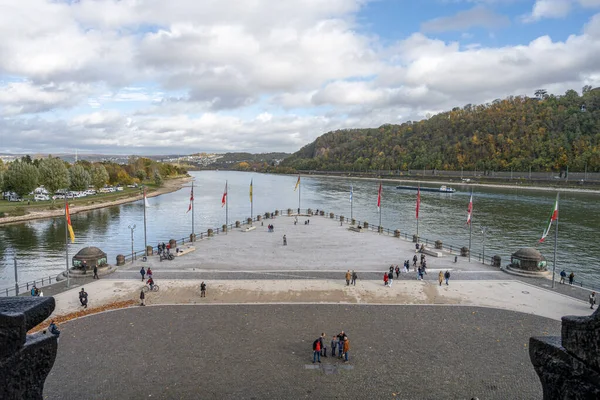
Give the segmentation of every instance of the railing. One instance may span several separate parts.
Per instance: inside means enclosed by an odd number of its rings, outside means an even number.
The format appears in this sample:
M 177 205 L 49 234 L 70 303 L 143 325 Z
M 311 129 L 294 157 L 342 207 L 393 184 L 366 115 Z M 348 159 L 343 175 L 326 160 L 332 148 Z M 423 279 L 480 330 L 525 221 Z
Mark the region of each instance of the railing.
M 18 294 L 15 285 L 14 285 L 3 288 L 0 289 L 0 296 L 14 296 L 20 294 L 29 293 L 31 289 L 35 286 L 38 288 L 52 284 L 57 282 L 56 277 L 49 276 L 49 277 L 26 282 L 18 284 Z
M 56 283 L 56 278 L 48 277 L 19 284 L 19 293 L 23 293 L 20 288 L 26 289 L 27 293 L 32 288 L 34 284 L 38 287 L 51 284 L 53 279 Z M 462 245 L 443 243 L 441 250 L 460 257 Z M 274 213 L 278 212 L 280 216 L 288 216 L 288 210 L 291 210 L 292 216 L 299 209 L 283 209 L 272 212 L 261 214 L 261 218 L 269 219 L 276 217 Z M 485 258 L 482 253 L 471 251 L 471 258 L 485 264 L 493 265 L 493 256 Z M 587 289 L 592 290 L 600 291 L 600 289 L 581 281 L 574 281 L 574 285 Z M 16 291 L 14 285 L 11 287 L 0 288 L 0 296 L 8 296 Z M 399 238 L 412 242 L 414 233 L 399 231 Z M 430 245 L 435 245 L 436 240 L 432 240 L 427 238 L 419 237 L 419 243 L 424 243 L 426 247 Z M 381 227 L 381 233 L 390 236 L 395 236 L 397 230 Z M 133 252 L 133 261 L 146 255 L 146 249 Z M 177 245 L 190 243 L 190 237 L 185 237 L 180 239 L 175 240 Z M 209 236 L 208 230 L 195 235 L 197 240 L 201 240 Z M 316 213 L 325 210 L 304 209 L 299 210 L 307 215 L 309 210 L 313 211 L 313 216 L 321 216 Z M 379 225 L 369 224 L 367 229 L 374 232 L 379 232 Z M 126 264 L 132 260 L 132 253 L 124 255 Z M 222 228 L 215 228 L 212 233 L 218 235 L 224 232 Z M 227 230 L 230 231 L 235 228 L 235 223 L 227 224 Z M 351 219 L 344 216 L 344 224 L 351 225 Z M 332 218 L 338 222 L 341 216 L 334 213 Z M 325 211 L 323 217 L 331 219 L 331 213 Z M 364 221 L 356 220 L 355 218 L 356 225 L 364 226 Z M 240 222 L 240 226 L 247 225 L 247 218 Z M 252 223 L 258 222 L 258 216 L 252 217 Z M 159 246 L 152 246 L 153 251 L 157 251 Z M 266 216 L 270 213 L 270 217 Z

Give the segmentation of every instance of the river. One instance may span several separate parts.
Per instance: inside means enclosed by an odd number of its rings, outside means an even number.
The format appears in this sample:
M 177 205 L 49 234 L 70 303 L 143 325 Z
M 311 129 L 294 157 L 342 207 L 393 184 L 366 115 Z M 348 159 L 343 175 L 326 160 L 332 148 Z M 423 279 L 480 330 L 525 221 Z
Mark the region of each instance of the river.
M 496 254 L 502 256 L 504 265 L 510 258 L 510 254 L 521 247 L 537 246 L 551 264 L 554 242 L 554 227 L 544 243 L 537 245 L 557 196 L 553 192 L 511 188 L 494 188 L 474 187 L 472 251 L 481 253 L 483 245 L 482 227 L 486 227 L 485 248 L 486 259 Z M 225 209 L 221 204 L 226 179 L 228 183 L 229 223 L 250 217 L 249 184 L 253 179 L 254 215 L 268 211 L 298 207 L 298 191 L 293 191 L 297 178 L 293 176 L 224 171 L 190 172 L 195 178 L 195 233 L 218 227 L 225 223 Z M 65 268 L 65 244 L 64 217 L 32 221 L 0 227 L 0 289 L 14 284 L 13 260 L 16 256 L 20 282 L 56 275 Z M 600 281 L 597 264 L 600 248 L 597 235 L 600 224 L 600 194 L 563 192 L 560 197 L 559 241 L 557 261 L 558 268 L 576 272 L 576 279 L 598 286 Z M 143 222 L 143 202 L 137 202 L 71 215 L 76 238 L 75 243 L 68 246 L 70 258 L 85 246 L 97 246 L 106 252 L 110 263 L 115 263 L 116 254 L 128 254 L 131 250 L 131 232 L 128 226 L 136 225 L 134 232 L 134 250 L 142 250 L 144 241 Z M 377 199 L 378 183 L 361 179 L 351 180 L 305 176 L 301 184 L 301 207 L 324 210 L 350 217 L 350 185 L 353 185 L 353 214 L 354 218 L 378 225 Z M 452 194 L 422 192 L 419 225 L 420 237 L 458 246 L 468 245 L 469 231 L 465 222 L 470 186 L 456 184 L 457 192 Z M 147 244 L 188 237 L 191 232 L 191 213 L 187 213 L 191 188 L 186 187 L 178 191 L 148 199 L 147 218 Z M 383 227 L 412 234 L 416 232 L 415 208 L 416 192 L 395 189 L 396 183 L 384 181 L 381 214 Z M 403 260 L 389 260 L 399 264 Z

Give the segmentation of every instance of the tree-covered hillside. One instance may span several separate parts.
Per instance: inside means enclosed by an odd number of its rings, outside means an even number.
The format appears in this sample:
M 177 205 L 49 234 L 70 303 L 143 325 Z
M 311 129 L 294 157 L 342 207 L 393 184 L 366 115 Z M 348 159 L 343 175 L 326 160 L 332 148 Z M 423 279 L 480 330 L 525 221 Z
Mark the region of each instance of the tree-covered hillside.
M 593 89 L 586 85 L 581 96 L 572 89 L 561 96 L 547 95 L 544 90 L 538 90 L 535 98 L 513 97 L 482 105 L 469 105 L 436 115 L 426 120 L 415 122 L 410 121 L 399 125 L 384 125 L 378 128 L 345 130 L 329 132 L 284 160 L 282 165 L 302 170 L 325 170 L 416 169 L 473 170 L 496 170 L 537 171 L 563 170 L 568 167 L 570 171 L 600 171 L 600 88 Z

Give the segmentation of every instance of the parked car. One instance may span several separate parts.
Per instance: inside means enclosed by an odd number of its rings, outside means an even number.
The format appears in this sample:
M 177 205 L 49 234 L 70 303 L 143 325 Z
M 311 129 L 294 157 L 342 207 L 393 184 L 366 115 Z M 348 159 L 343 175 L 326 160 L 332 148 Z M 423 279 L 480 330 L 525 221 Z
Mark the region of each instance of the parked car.
M 51 198 L 47 195 L 43 194 L 36 194 L 34 198 L 34 201 L 49 201 L 50 199 Z
M 122 191 L 125 189 L 121 186 L 117 186 L 116 189 L 116 191 Z
M 15 202 L 19 202 L 23 201 L 23 199 L 14 193 L 11 193 L 7 198 L 8 201 Z

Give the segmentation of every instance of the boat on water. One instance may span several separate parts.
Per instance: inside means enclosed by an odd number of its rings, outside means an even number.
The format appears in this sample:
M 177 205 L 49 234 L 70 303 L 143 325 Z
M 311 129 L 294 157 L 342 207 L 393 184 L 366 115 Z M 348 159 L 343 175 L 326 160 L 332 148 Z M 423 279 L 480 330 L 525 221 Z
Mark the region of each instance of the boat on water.
M 441 187 L 437 188 L 425 187 L 421 187 L 420 190 L 426 192 L 430 192 L 449 193 L 453 193 L 457 191 L 453 188 L 445 186 L 447 185 L 442 185 Z M 409 190 L 415 190 L 415 191 L 419 189 L 419 187 L 411 186 L 397 186 L 396 189 Z

